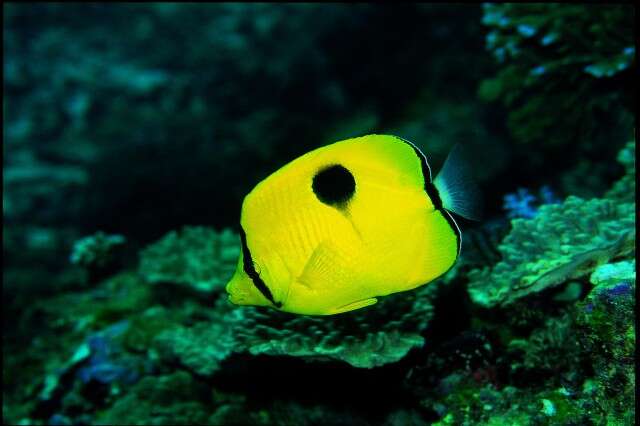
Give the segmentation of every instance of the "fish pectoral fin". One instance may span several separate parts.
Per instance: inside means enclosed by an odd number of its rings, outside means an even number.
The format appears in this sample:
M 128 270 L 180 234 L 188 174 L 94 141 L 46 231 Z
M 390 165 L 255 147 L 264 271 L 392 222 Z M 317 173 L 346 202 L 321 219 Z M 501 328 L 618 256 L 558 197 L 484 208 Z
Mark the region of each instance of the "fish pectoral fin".
M 369 298 L 347 304 L 339 307 L 332 310 L 331 314 L 337 314 L 346 312 L 362 308 L 377 303 L 377 298 Z
M 347 266 L 347 260 L 337 249 L 334 244 L 328 241 L 324 241 L 319 244 L 311 255 L 304 268 L 302 273 L 298 279 L 299 283 L 311 289 L 314 289 L 335 287 L 340 284 L 348 282 L 350 276 L 350 272 Z

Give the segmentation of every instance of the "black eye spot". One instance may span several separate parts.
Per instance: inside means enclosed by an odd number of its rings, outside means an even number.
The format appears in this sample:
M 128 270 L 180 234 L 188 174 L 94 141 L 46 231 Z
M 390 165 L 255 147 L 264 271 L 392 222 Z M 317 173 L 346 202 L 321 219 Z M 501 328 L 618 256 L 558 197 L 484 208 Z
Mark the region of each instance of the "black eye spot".
M 334 206 L 343 204 L 349 201 L 355 191 L 355 180 L 352 174 L 346 168 L 341 165 L 331 165 L 319 171 L 313 178 L 312 189 L 315 194 L 321 202 Z

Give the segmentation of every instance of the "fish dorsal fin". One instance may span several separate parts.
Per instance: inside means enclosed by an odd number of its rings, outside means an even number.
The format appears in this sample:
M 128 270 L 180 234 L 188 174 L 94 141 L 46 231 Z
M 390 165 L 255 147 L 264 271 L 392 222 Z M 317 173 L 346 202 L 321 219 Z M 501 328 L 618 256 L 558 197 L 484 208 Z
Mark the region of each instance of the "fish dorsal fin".
M 480 220 L 482 207 L 479 188 L 473 180 L 469 164 L 464 158 L 461 145 L 456 144 L 449 154 L 440 171 L 434 180 L 434 184 L 438 191 L 443 207 L 447 210 L 467 219 L 476 220 Z

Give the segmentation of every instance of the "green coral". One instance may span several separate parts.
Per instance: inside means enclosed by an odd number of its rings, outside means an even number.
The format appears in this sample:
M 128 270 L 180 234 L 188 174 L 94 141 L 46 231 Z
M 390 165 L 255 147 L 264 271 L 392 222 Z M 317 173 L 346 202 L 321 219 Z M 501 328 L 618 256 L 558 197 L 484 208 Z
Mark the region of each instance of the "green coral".
M 486 45 L 501 66 L 496 76 L 483 82 L 479 94 L 486 100 L 500 100 L 508 109 L 508 125 L 517 142 L 536 143 L 541 147 L 588 141 L 592 143 L 594 134 L 603 142 L 610 140 L 611 133 L 622 121 L 631 127 L 633 98 L 627 87 L 632 84 L 635 66 L 635 47 L 633 31 L 633 8 L 629 5 L 506 4 L 485 4 L 483 22 L 489 29 L 486 39 Z
M 146 377 L 132 387 L 127 394 L 116 400 L 113 406 L 98 414 L 97 419 L 92 423 L 102 425 L 118 425 L 139 424 L 162 425 L 189 424 L 202 424 L 206 423 L 212 401 L 205 397 L 208 393 L 206 387 L 198 383 L 187 373 L 182 370 L 169 375 L 156 377 L 152 376 Z
M 616 199 L 625 202 L 635 201 L 635 193 L 636 187 L 635 183 L 636 179 L 635 166 L 635 140 L 627 142 L 625 146 L 619 153 L 617 157 L 618 162 L 622 164 L 625 170 L 624 176 L 614 184 L 612 188 L 605 194 L 605 198 Z
M 163 332 L 154 339 L 154 347 L 160 358 L 169 364 L 177 362 L 200 375 L 209 376 L 218 370 L 222 361 L 234 353 L 249 353 L 255 355 L 292 356 L 312 360 L 339 360 L 361 368 L 371 368 L 398 361 L 412 349 L 423 345 L 424 339 L 421 334 L 426 328 L 433 314 L 432 301 L 437 287 L 433 284 L 418 290 L 385 297 L 374 307 L 329 317 L 301 316 L 263 308 L 233 306 L 224 298 L 219 298 L 210 314 L 212 321 L 202 321 L 190 326 L 179 326 Z
M 218 370 L 221 362 L 233 353 L 243 353 L 301 357 L 306 359 L 341 360 L 360 368 L 371 368 L 398 361 L 413 348 L 422 346 L 424 339 L 421 334 L 426 328 L 433 314 L 432 301 L 438 285 L 431 284 L 418 290 L 387 296 L 371 308 L 329 317 L 301 316 L 263 308 L 232 306 L 223 295 L 216 301 L 214 309 L 204 315 L 209 320 L 170 327 L 151 337 L 154 352 L 167 363 L 178 362 L 198 375 L 209 376 Z M 159 241 L 144 249 L 141 255 L 139 272 L 148 282 L 157 283 L 168 282 L 185 283 L 205 292 L 220 289 L 234 271 L 239 253 L 238 238 L 228 230 L 220 233 L 206 227 L 184 227 L 181 232 L 171 232 Z
M 415 291 L 391 295 L 381 299 L 376 305 L 370 308 L 327 317 L 298 316 L 271 310 L 255 308 L 245 308 L 243 325 L 237 329 L 237 335 L 249 352 L 255 355 L 260 354 L 297 356 L 314 359 L 330 359 L 341 360 L 360 368 L 371 368 L 398 361 L 402 358 L 414 347 L 422 347 L 424 340 L 420 333 L 425 330 L 433 314 L 432 301 L 437 286 L 432 284 Z
M 475 269 L 469 272 L 469 294 L 474 302 L 486 308 L 511 303 L 521 298 L 587 275 L 599 266 L 617 257 L 634 253 L 635 233 L 635 140 L 631 140 L 618 154 L 618 161 L 624 166 L 625 174 L 606 194 L 606 198 L 586 200 L 573 196 L 568 197 L 562 204 L 543 205 L 533 219 L 512 219 L 512 230 L 498 246 L 502 259 L 493 266 Z M 570 281 L 567 286 L 576 284 Z
M 518 299 L 588 274 L 597 266 L 605 263 L 611 259 L 632 252 L 635 240 L 635 203 L 621 203 L 606 199 L 584 200 L 570 195 L 563 203 L 542 206 L 537 216 L 531 219 L 513 219 L 512 224 L 513 229 L 498 247 L 503 259 L 492 267 L 469 271 L 469 294 L 474 302 L 485 307 L 508 304 Z
M 121 235 L 108 235 L 100 231 L 92 235 L 82 238 L 74 243 L 70 257 L 70 262 L 88 268 L 102 268 L 112 261 L 113 251 L 116 247 L 125 243 L 125 238 Z
M 602 265 L 596 268 L 590 277 L 590 282 L 595 285 L 609 285 L 613 283 L 615 285 L 624 282 L 635 281 L 636 276 L 635 259 L 628 261 L 624 261 Z
M 635 294 L 635 261 L 602 266 L 592 274 L 591 279 L 596 285 L 586 298 L 578 304 L 577 330 L 584 353 L 588 353 L 593 369 L 594 377 L 585 383 L 585 392 L 606 417 L 607 424 L 633 424 L 635 415 L 635 309 L 636 305 Z
M 216 321 L 199 322 L 190 327 L 176 326 L 160 333 L 153 341 L 154 350 L 162 361 L 170 365 L 178 362 L 191 371 L 202 376 L 210 376 L 219 370 L 221 362 L 239 347 L 232 331 L 236 317 L 224 315 Z
M 449 390 L 437 404 L 444 413 L 441 419 L 433 424 L 442 426 L 447 425 L 481 425 L 492 426 L 515 425 L 560 424 L 591 424 L 592 419 L 599 414 L 596 410 L 587 406 L 584 400 L 579 399 L 569 393 L 563 388 L 539 391 L 534 391 L 508 386 L 498 389 L 488 385 L 479 385 L 469 378 L 464 378 L 455 374 L 442 379 L 451 383 Z
M 527 339 L 514 339 L 509 342 L 508 350 L 514 358 L 511 368 L 512 372 L 520 368 L 535 372 L 538 377 L 561 371 L 570 371 L 580 364 L 580 348 L 575 334 L 573 317 L 568 313 L 559 318 L 548 318 L 542 327 L 535 329 Z M 522 353 L 522 364 L 516 361 L 520 352 Z
M 143 249 L 140 253 L 139 273 L 148 283 L 174 283 L 187 285 L 199 291 L 207 293 L 219 290 L 226 284 L 231 277 L 235 269 L 240 251 L 238 236 L 228 229 L 218 232 L 210 228 L 185 226 L 179 231 L 171 231 L 158 241 Z

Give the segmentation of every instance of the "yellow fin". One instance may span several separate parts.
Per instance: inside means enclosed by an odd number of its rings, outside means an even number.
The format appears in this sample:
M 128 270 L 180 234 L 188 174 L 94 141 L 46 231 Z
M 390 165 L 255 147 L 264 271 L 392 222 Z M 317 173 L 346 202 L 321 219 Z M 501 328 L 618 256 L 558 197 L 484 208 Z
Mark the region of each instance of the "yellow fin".
M 307 262 L 301 275 L 298 280 L 301 284 L 313 289 L 318 289 L 324 287 L 334 287 L 337 285 L 348 282 L 350 276 L 350 272 L 347 268 L 347 259 L 338 252 L 334 244 L 325 240 L 318 245 Z
M 331 314 L 337 314 L 346 312 L 362 308 L 377 303 L 377 298 L 369 298 L 347 304 L 337 308 L 331 311 Z

